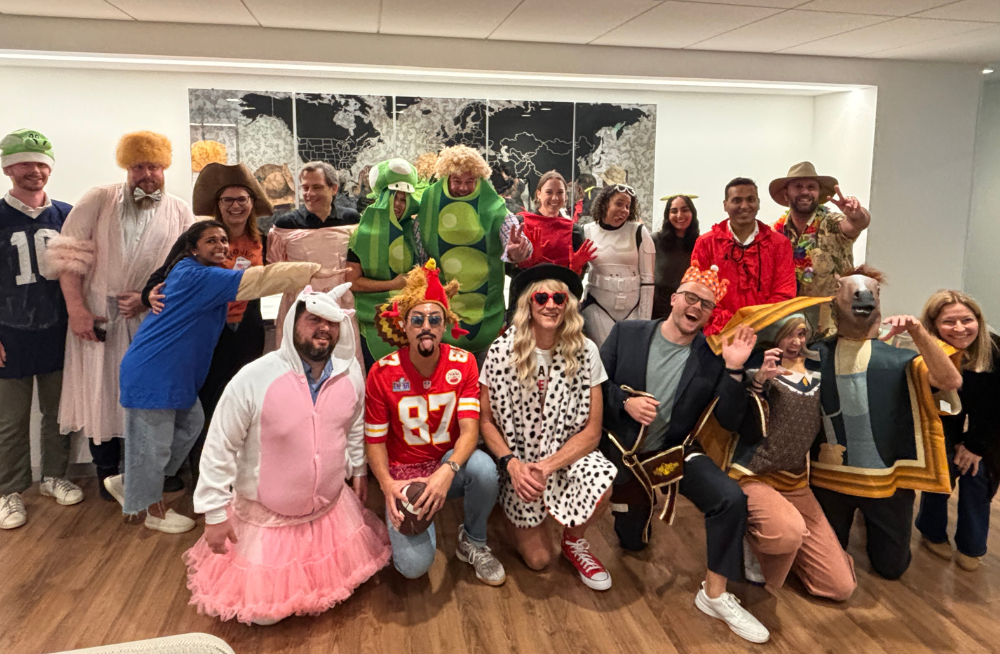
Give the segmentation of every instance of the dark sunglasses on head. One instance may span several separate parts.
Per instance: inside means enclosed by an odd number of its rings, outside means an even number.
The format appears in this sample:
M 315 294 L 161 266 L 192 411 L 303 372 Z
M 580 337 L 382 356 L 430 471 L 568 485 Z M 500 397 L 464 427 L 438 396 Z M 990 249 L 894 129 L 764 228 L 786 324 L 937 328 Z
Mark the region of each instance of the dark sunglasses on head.
M 546 292 L 537 292 L 532 295 L 534 301 L 540 306 L 545 306 L 551 297 L 552 301 L 558 306 L 562 306 L 567 300 L 567 294 L 562 292 L 557 292 L 550 294 Z
M 710 312 L 714 310 L 716 304 L 710 301 L 701 298 L 697 295 L 691 292 L 682 292 L 679 294 L 683 296 L 688 306 L 700 303 L 703 309 Z
M 443 316 L 439 314 L 431 314 L 430 316 L 426 316 L 426 321 L 430 327 L 437 327 L 443 324 Z M 411 326 L 416 327 L 423 327 L 425 320 L 425 316 L 421 314 L 413 314 L 409 319 Z

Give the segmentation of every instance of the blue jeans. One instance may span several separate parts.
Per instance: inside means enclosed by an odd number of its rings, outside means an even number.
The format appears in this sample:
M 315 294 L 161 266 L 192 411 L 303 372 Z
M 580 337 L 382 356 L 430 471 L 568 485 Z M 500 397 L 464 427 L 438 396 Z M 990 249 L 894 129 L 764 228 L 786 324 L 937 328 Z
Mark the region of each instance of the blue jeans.
M 477 449 L 455 475 L 447 496 L 449 500 L 460 496 L 464 498 L 464 527 L 470 542 L 478 546 L 485 546 L 487 537 L 487 522 L 498 497 L 498 478 L 495 463 L 489 455 Z M 415 579 L 425 575 L 433 563 L 436 551 L 436 531 L 433 523 L 423 533 L 412 536 L 403 535 L 393 527 L 387 511 L 386 519 L 392 550 L 393 566 L 405 577 Z M 454 451 L 450 450 L 443 458 L 449 457 Z
M 202 430 L 204 416 L 200 401 L 196 401 L 189 410 L 125 409 L 125 462 L 124 479 L 125 501 L 123 508 L 124 514 L 135 515 L 162 500 L 164 476 L 176 475 Z
M 991 490 L 990 477 L 985 464 L 981 460 L 978 473 L 974 477 L 971 472 L 958 477 L 959 494 L 957 522 L 955 534 L 955 545 L 959 552 L 969 557 L 981 557 L 987 552 L 987 542 L 991 509 Z M 921 496 L 920 508 L 916 520 L 916 527 L 932 543 L 948 543 L 947 524 L 949 494 L 928 493 L 924 492 Z

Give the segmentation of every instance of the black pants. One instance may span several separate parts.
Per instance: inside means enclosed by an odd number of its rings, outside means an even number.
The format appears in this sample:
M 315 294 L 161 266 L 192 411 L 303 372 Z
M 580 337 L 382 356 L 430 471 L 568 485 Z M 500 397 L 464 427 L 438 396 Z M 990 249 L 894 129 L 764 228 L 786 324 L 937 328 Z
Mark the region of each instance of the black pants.
M 113 476 L 119 474 L 120 470 L 120 464 L 122 457 L 122 446 L 123 442 L 122 438 L 112 438 L 97 445 L 93 440 L 89 440 L 89 447 L 93 462 L 97 470 L 97 476 L 101 480 L 109 476 Z
M 217 343 L 206 379 L 199 393 L 199 397 L 205 416 L 202 432 L 187 457 L 196 482 L 199 463 L 206 436 L 214 411 L 225 388 L 239 370 L 247 364 L 263 355 L 265 334 L 261 317 L 259 299 L 249 302 L 243 318 L 236 330 L 231 329 L 228 325 L 224 328 Z
M 743 542 L 747 521 L 747 504 L 746 497 L 736 482 L 723 473 L 708 456 L 695 456 L 684 462 L 684 475 L 679 486 L 679 493 L 691 501 L 705 516 L 708 569 L 733 581 L 743 581 Z M 636 495 L 636 501 L 627 502 L 627 511 L 613 511 L 615 530 L 624 549 L 638 551 L 647 547 L 642 541 L 642 532 L 649 514 L 649 500 Z M 621 508 L 612 496 L 613 508 Z M 633 479 L 630 483 L 638 484 Z
M 873 569 L 880 575 L 891 580 L 898 579 L 907 569 L 911 561 L 910 541 L 912 528 L 915 491 L 908 489 L 899 489 L 889 498 L 867 498 L 848 495 L 831 490 L 813 487 L 813 492 L 842 546 L 846 550 L 855 513 L 859 509 L 864 519 L 867 533 L 866 549 Z

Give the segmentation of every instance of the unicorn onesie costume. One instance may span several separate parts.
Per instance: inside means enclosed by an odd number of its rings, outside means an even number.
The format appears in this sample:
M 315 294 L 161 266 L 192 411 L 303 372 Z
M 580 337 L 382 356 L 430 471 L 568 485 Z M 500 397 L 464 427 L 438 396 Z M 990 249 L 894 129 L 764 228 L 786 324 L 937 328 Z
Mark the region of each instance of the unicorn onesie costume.
M 204 536 L 184 555 L 192 601 L 201 612 L 227 620 L 235 618 L 244 623 L 270 624 L 293 614 L 318 614 L 350 596 L 354 589 L 387 564 L 391 555 L 386 528 L 344 483 L 345 477 L 365 475 L 363 423 L 364 378 L 356 356 L 351 310 L 342 309 L 337 302 L 351 286 L 343 283 L 328 293 L 317 293 L 307 286 L 286 314 L 281 347 L 244 367 L 227 386 L 219 402 L 205 442 L 194 500 L 195 511 L 205 514 L 207 526 L 229 521 L 237 538 L 223 555 L 212 552 Z M 296 307 L 303 302 L 307 312 L 340 324 L 339 337 L 316 391 L 294 343 Z

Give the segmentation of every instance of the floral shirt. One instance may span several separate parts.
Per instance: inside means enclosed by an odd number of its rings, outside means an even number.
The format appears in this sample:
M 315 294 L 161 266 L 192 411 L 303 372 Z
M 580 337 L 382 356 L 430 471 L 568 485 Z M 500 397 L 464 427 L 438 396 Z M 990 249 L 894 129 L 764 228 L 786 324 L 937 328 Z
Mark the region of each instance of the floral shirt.
M 854 268 L 853 257 L 853 244 L 856 238 L 849 238 L 842 232 L 840 222 L 845 219 L 844 214 L 831 212 L 826 206 L 819 206 L 802 233 L 798 233 L 787 210 L 772 227 L 775 231 L 787 237 L 792 244 L 797 283 L 797 295 L 802 296 L 831 296 L 836 294 L 835 273 L 842 275 Z

